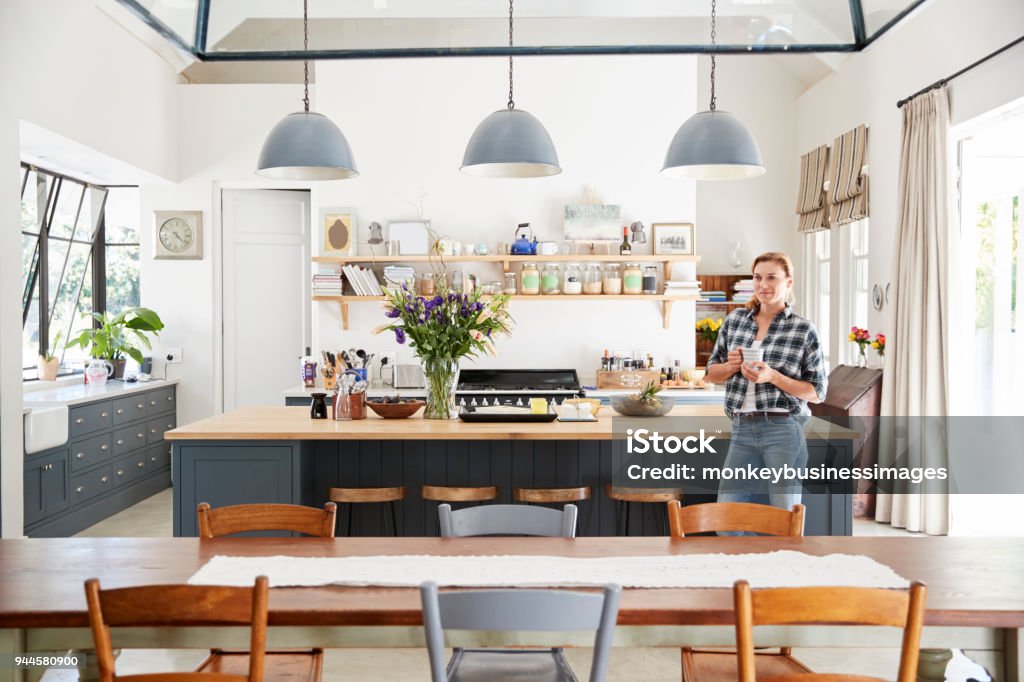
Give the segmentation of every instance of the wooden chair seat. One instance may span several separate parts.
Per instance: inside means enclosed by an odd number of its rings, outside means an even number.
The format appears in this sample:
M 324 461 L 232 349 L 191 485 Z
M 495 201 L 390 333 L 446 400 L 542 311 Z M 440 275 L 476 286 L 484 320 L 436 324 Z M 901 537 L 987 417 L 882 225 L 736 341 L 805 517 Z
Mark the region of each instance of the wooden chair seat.
M 329 500 L 338 503 L 381 503 L 401 501 L 406 498 L 405 486 L 395 487 L 369 487 L 347 488 L 329 488 Z
M 569 503 L 584 500 L 589 500 L 591 496 L 591 488 L 587 486 L 567 488 L 526 488 L 518 487 L 513 489 L 513 499 L 521 502 L 546 504 L 551 503 Z
M 267 651 L 264 660 L 264 682 L 319 682 L 322 676 L 323 660 L 323 650 L 318 648 L 306 650 L 283 650 Z M 232 675 L 246 675 L 249 669 L 249 651 L 231 651 L 212 649 L 209 656 L 195 669 L 195 673 L 210 673 Z
M 726 650 L 684 649 L 682 659 L 682 679 L 704 682 L 734 682 L 739 678 L 737 654 L 735 650 Z M 761 682 L 768 676 L 784 676 L 804 674 L 813 672 L 799 661 L 786 653 L 775 651 L 757 652 L 755 657 L 756 679 Z
M 207 539 L 246 532 L 275 531 L 289 531 L 315 537 L 334 537 L 336 517 L 336 505 L 332 502 L 327 502 L 323 509 L 287 504 L 245 504 L 213 508 L 206 502 L 200 502 L 197 507 L 198 528 L 200 537 Z
M 421 497 L 425 500 L 444 502 L 472 502 L 491 501 L 497 498 L 499 490 L 497 486 L 484 486 L 466 487 L 431 485 L 423 485 L 421 489 Z
M 653 489 L 622 487 L 606 484 L 606 496 L 615 501 L 645 503 L 664 503 L 675 500 L 682 500 L 683 494 L 682 490 L 668 488 L 660 489 Z

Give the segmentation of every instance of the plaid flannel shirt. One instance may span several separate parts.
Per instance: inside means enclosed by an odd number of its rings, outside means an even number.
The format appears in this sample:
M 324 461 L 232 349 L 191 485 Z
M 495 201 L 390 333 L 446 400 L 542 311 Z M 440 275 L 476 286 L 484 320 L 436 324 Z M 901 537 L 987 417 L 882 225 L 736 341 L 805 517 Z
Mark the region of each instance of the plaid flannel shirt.
M 818 335 L 813 323 L 796 314 L 788 304 L 772 321 L 762 342 L 765 363 L 786 377 L 811 383 L 820 399 L 824 399 L 827 388 L 827 378 Z M 757 336 L 757 324 L 754 311 L 743 308 L 729 314 L 723 324 L 707 365 L 726 362 L 729 351 L 750 346 Z M 755 386 L 756 410 L 786 409 L 793 415 L 809 415 L 807 402 L 786 393 L 771 383 L 762 383 Z M 738 372 L 726 382 L 725 413 L 732 418 L 743 404 L 749 381 Z

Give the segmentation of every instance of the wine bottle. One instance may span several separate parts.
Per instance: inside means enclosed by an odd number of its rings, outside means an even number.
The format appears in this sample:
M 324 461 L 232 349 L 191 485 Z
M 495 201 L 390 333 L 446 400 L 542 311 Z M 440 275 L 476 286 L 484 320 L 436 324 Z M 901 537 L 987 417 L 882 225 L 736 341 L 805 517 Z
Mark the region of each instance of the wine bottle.
M 620 255 L 631 255 L 631 248 L 630 244 L 628 240 L 628 234 L 629 230 L 628 226 L 623 226 L 623 240 L 619 248 Z

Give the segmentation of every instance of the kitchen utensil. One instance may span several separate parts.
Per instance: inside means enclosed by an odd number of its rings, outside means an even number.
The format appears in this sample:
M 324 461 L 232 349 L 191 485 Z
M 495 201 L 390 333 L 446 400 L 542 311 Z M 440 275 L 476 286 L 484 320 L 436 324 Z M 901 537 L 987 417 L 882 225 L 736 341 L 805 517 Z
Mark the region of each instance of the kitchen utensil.
M 358 368 L 365 368 L 367 363 L 366 361 L 367 357 L 365 350 L 361 349 L 356 350 L 356 355 L 359 359 L 359 363 Z
M 529 227 L 531 223 L 522 223 L 517 226 L 515 233 L 515 240 L 510 248 L 510 255 L 536 255 L 537 241 Z M 530 237 L 534 237 L 531 242 Z
M 410 401 L 399 403 L 386 403 L 375 401 L 367 401 L 367 406 L 375 413 L 382 418 L 387 419 L 398 419 L 407 418 L 415 414 L 421 408 L 425 406 L 425 401 L 419 400 L 410 400 Z
M 311 412 L 311 419 L 327 419 L 327 408 L 325 400 L 327 394 L 320 392 L 312 393 Z

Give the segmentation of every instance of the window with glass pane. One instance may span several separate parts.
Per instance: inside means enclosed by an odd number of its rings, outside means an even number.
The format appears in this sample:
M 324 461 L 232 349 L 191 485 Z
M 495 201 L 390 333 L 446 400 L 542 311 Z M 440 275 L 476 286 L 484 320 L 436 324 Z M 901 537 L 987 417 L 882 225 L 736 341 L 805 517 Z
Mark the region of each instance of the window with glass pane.
M 816 304 L 817 320 L 815 321 L 818 332 L 826 367 L 830 366 L 830 346 L 831 328 L 830 324 L 831 302 L 831 261 L 830 230 L 824 230 L 813 233 L 815 250 L 816 282 Z
M 868 321 L 870 300 L 869 269 L 868 257 L 869 253 L 868 228 L 867 219 L 853 223 L 849 226 L 850 232 L 851 280 L 850 284 L 851 298 L 850 305 L 851 315 L 850 326 L 855 325 L 862 328 L 868 328 Z M 853 351 L 857 347 L 851 344 L 847 347 L 851 350 L 851 360 L 857 356 Z
M 139 194 L 137 188 L 111 188 L 108 194 L 104 220 L 105 238 L 106 284 L 106 310 L 115 314 L 132 307 L 140 306 L 140 273 L 139 220 Z

